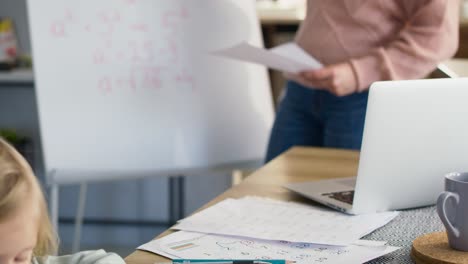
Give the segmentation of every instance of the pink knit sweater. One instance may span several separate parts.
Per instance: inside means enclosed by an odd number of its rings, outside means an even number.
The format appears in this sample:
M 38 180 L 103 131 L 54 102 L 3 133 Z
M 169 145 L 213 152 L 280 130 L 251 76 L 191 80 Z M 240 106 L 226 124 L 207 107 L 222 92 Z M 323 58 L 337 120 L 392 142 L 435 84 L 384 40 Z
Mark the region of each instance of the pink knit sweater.
M 326 65 L 347 61 L 351 64 L 357 78 L 359 91 L 366 90 L 372 82 L 380 80 L 390 80 L 422 78 L 432 71 L 440 61 L 450 58 L 455 52 L 458 46 L 459 8 L 459 0 L 307 0 L 307 15 L 296 36 L 296 42 L 304 49 Z

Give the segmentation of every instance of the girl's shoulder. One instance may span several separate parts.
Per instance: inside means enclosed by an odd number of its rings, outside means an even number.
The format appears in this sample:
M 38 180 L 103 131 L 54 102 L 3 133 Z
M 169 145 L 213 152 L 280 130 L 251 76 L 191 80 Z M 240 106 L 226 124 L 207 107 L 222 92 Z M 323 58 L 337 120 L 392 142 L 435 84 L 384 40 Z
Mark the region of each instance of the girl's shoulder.
M 88 251 L 84 251 L 70 255 L 60 256 L 49 256 L 43 259 L 39 258 L 34 258 L 31 264 L 125 264 L 124 260 L 121 257 L 114 253 L 109 253 L 101 249 L 102 250 Z

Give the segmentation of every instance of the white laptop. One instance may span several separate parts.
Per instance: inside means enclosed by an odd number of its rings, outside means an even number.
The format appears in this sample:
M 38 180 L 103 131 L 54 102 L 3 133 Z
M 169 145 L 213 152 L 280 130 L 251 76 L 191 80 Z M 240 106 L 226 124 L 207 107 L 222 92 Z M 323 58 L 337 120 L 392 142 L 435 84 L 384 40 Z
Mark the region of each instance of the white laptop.
M 438 196 L 444 189 L 444 174 L 454 171 L 468 171 L 468 78 L 440 79 L 376 82 L 370 88 L 357 177 L 289 184 L 285 187 L 323 204 L 350 214 L 359 214 L 425 206 L 434 204 Z

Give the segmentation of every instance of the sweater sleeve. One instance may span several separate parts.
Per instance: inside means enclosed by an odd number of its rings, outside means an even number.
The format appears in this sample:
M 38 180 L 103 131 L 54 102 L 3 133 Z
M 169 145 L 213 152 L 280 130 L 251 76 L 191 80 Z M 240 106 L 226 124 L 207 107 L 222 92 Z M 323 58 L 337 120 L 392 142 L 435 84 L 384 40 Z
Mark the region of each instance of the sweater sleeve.
M 124 260 L 121 257 L 114 253 L 108 253 L 103 250 L 97 250 L 95 251 L 85 251 L 70 255 L 62 256 L 56 257 L 58 256 L 49 256 L 43 260 L 39 259 L 33 261 L 33 264 L 125 264 Z
M 380 47 L 361 57 L 351 59 L 350 62 L 357 78 L 358 86 L 358 91 L 367 90 L 371 83 L 381 80 L 390 80 L 413 79 L 424 77 L 432 71 L 440 61 L 450 58 L 456 52 L 458 45 L 459 9 L 459 0 L 431 0 L 426 4 L 414 12 L 406 24 L 395 39 Z

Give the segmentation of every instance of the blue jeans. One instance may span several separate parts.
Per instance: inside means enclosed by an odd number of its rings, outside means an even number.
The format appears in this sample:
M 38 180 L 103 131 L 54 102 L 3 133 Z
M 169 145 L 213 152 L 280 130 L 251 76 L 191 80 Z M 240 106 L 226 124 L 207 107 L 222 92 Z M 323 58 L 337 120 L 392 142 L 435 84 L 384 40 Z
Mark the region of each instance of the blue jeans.
M 288 81 L 286 88 L 286 94 L 279 106 L 271 133 L 266 158 L 266 163 L 291 147 L 296 145 L 352 149 L 360 149 L 361 145 L 366 109 L 367 105 L 368 92 L 356 93 L 342 97 L 338 97 L 326 91 L 310 89 L 292 81 Z

